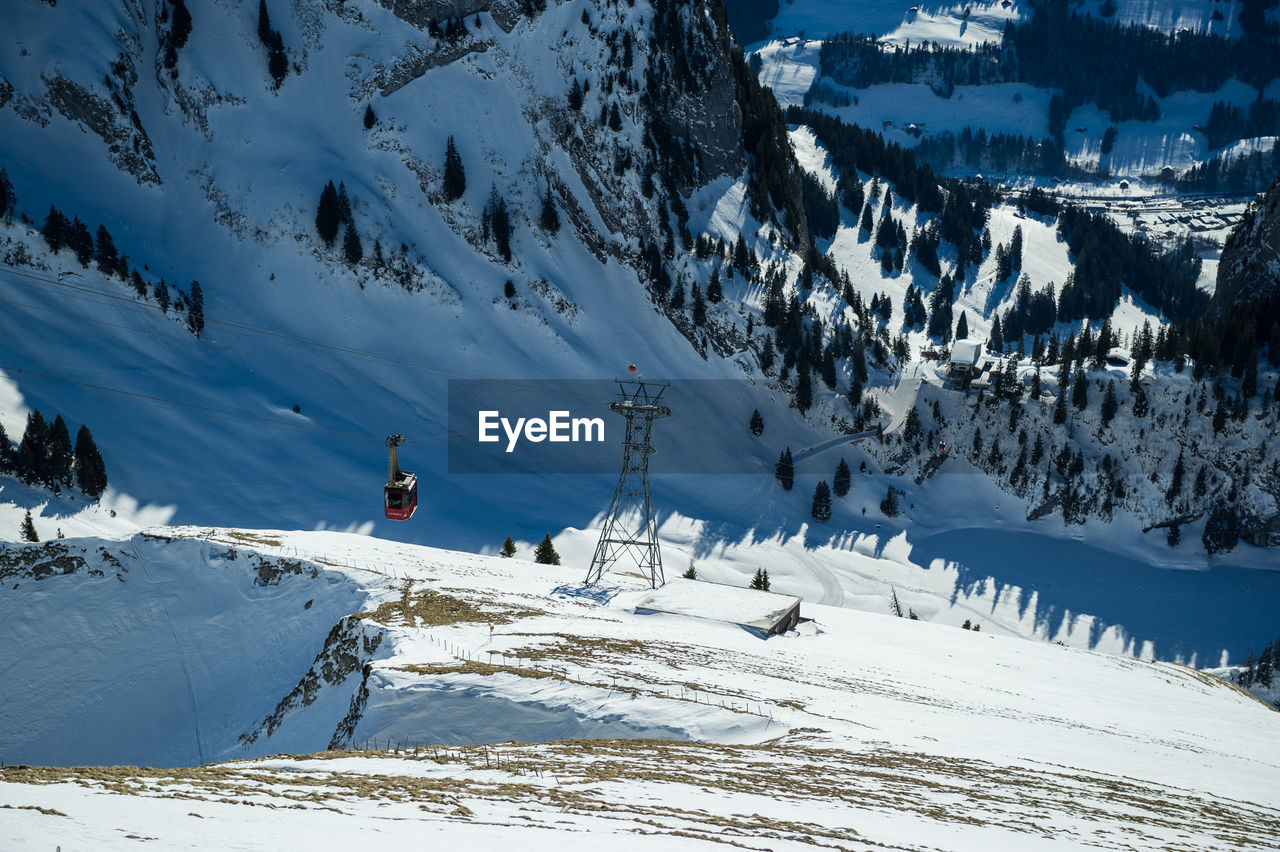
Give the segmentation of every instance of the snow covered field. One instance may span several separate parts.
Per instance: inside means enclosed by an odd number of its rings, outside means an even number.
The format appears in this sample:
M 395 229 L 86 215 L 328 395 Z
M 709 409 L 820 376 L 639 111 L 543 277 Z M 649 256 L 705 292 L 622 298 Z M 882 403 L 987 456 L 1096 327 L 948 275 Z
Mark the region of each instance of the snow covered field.
M 766 640 L 717 620 L 632 612 L 646 593 L 624 574 L 587 590 L 575 568 L 456 553 L 341 534 L 173 528 L 149 536 L 56 543 L 85 562 L 71 571 L 31 572 L 45 561 L 5 547 L 5 624 L 20 609 L 44 634 L 22 638 L 33 650 L 6 677 L 22 687 L 7 703 L 0 748 L 6 763 L 54 763 L 84 740 L 113 742 L 120 760 L 172 768 L 0 768 L 0 844 L 8 848 L 129 848 L 143 837 L 167 846 L 262 849 L 373 838 L 392 846 L 432 839 L 491 847 L 499 843 L 658 848 L 729 841 L 782 850 L 821 841 L 841 848 L 1262 850 L 1280 843 L 1280 716 L 1223 682 L 1173 664 L 1151 663 L 992 635 L 984 618 L 981 633 L 804 602 L 798 630 Z M 102 657 L 59 664 L 56 691 L 42 693 L 54 655 L 74 653 L 85 628 L 100 631 Z M 275 654 L 284 622 L 318 654 L 309 682 L 306 653 Z M 174 613 L 172 632 L 136 618 L 139 593 Z M 169 669 L 168 688 L 194 700 L 170 700 L 141 684 Z M 337 751 L 245 761 L 239 757 L 324 749 L 341 730 Z M 139 724 L 162 705 L 174 714 L 169 725 Z M 59 723 L 39 736 L 16 721 Z M 200 609 L 221 609 L 216 621 L 181 616 Z M 200 760 L 202 754 L 235 761 L 181 769 Z M 250 747 L 237 745 L 238 733 L 260 731 Z M 359 607 L 364 614 L 335 623 L 336 613 Z M 665 741 L 628 739 L 643 732 Z

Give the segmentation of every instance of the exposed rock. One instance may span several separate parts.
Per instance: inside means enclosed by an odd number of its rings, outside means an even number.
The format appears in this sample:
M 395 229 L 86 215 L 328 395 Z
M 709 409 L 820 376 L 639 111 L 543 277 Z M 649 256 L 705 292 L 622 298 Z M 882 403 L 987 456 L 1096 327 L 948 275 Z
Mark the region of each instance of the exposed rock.
M 1249 207 L 1240 223 L 1229 236 L 1222 252 L 1212 310 L 1220 316 L 1238 303 L 1280 296 L 1280 179 L 1277 179 L 1257 204 Z
M 65 117 L 80 124 L 101 138 L 108 146 L 110 160 L 123 171 L 133 176 L 142 184 L 160 184 L 161 180 L 156 170 L 151 142 L 134 113 L 127 113 L 115 103 L 90 91 L 61 75 L 44 79 L 50 103 Z

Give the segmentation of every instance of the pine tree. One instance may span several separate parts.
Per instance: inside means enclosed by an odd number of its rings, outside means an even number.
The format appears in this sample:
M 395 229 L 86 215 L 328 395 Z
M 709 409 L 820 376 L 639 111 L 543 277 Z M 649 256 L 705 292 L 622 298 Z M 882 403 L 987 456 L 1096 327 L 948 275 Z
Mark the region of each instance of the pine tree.
M 896 517 L 899 513 L 899 504 L 896 489 L 891 485 L 887 489 L 886 497 L 880 502 L 880 509 L 885 516 L 891 518 Z
M 1238 542 L 1239 534 L 1238 523 L 1234 510 L 1222 502 L 1218 502 L 1213 506 L 1202 535 L 1202 543 L 1207 553 L 1211 555 L 1221 552 L 1228 552 L 1234 548 Z
M 64 215 L 51 204 L 49 213 L 41 230 L 41 235 L 51 252 L 56 253 L 69 243 L 70 224 Z
M 1002 353 L 1004 348 L 1004 343 L 999 314 L 993 316 L 989 342 L 988 345 L 993 351 Z
M 162 277 L 155 288 L 154 295 L 163 313 L 166 313 L 170 305 L 170 297 L 167 285 Z
M 183 0 L 172 0 L 173 4 L 172 25 L 170 36 L 171 42 L 175 49 L 180 49 L 185 46 L 192 31 L 192 21 L 191 16 Z
M 461 198 L 465 191 L 466 185 L 465 170 L 460 155 L 457 150 L 453 136 L 450 136 L 447 141 L 445 156 L 443 184 L 443 190 L 446 201 L 453 201 Z M 491 216 L 495 211 L 490 211 Z
M 492 212 L 491 225 L 497 249 L 503 260 L 509 262 L 512 258 L 511 246 L 510 242 L 512 229 L 508 212 L 504 199 L 499 197 Z
M 1109 381 L 1105 392 L 1103 401 L 1101 405 L 1101 422 L 1104 427 L 1111 422 L 1118 410 L 1118 403 L 1116 395 L 1114 381 Z
M 0 423 L 0 475 L 10 475 L 16 473 L 17 453 L 4 428 L 2 423 Z
M 535 550 L 535 562 L 541 564 L 546 564 L 561 565 L 560 556 L 556 551 L 550 538 L 548 532 Z
M 967 313 L 962 311 L 956 327 L 955 336 L 955 340 L 966 340 L 968 336 L 969 332 L 967 317 Z
M 345 188 L 345 182 L 340 182 L 338 187 L 336 199 L 336 211 L 339 224 L 351 225 L 354 221 L 351 200 Z
M 96 239 L 95 259 L 99 270 L 109 274 L 115 274 L 119 261 L 118 252 L 110 235 L 105 226 L 100 225 L 97 230 Z
M 560 227 L 560 218 L 549 185 L 543 197 L 539 222 L 542 229 L 549 234 L 553 236 L 557 234 Z
M 672 310 L 682 310 L 685 302 L 685 294 L 683 280 L 678 279 L 674 288 L 672 291 L 669 305 Z
M 769 591 L 770 585 L 767 571 L 762 568 L 758 568 L 750 584 L 750 589 L 765 591 Z
M 105 491 L 108 483 L 105 464 L 99 451 L 87 426 L 83 424 L 78 431 L 74 451 L 77 483 L 81 491 L 90 497 L 97 498 Z
M 758 409 L 754 409 L 749 422 L 749 431 L 755 436 L 760 436 L 764 430 L 764 421 Z
M 270 34 L 272 30 L 269 16 L 265 0 L 260 0 L 259 5 L 258 30 L 259 39 L 264 46 L 269 46 L 270 42 Z
M 49 472 L 49 427 L 38 409 L 34 409 L 28 415 L 26 426 L 20 442 L 17 457 L 17 476 L 24 484 L 51 486 L 52 482 Z
M 346 259 L 347 263 L 353 266 L 359 263 L 363 257 L 363 247 L 356 228 L 353 224 L 349 224 L 346 228 L 343 247 L 344 258 Z
M 315 222 L 318 234 L 326 246 L 332 247 L 336 239 L 340 223 L 338 211 L 338 193 L 331 179 L 322 190 Z
M 377 121 L 376 115 L 371 105 L 367 105 L 363 118 L 363 125 L 366 130 L 369 130 L 373 128 Z
M 38 542 L 40 539 L 34 525 L 30 510 L 26 510 L 20 529 L 20 534 L 23 541 L 30 542 Z
M 13 224 L 13 215 L 15 211 L 17 199 L 15 190 L 5 168 L 0 167 L 0 220 L 9 225 Z
M 580 110 L 583 104 L 584 96 L 584 91 L 577 77 L 573 79 L 572 85 L 567 97 L 569 107 L 576 112 Z
M 720 280 L 718 268 L 712 270 L 710 279 L 707 290 L 707 300 L 713 304 L 719 303 L 723 298 L 722 286 Z M 747 321 L 751 322 L 750 314 Z
M 1088 382 L 1083 365 L 1076 371 L 1072 394 L 1072 403 L 1077 410 L 1082 410 L 1087 407 L 1088 399 Z
M 812 405 L 812 381 L 810 377 L 810 372 L 803 364 L 799 369 L 799 377 L 794 398 L 796 408 L 803 413 L 807 411 Z
M 842 458 L 837 467 L 833 479 L 832 489 L 836 497 L 841 498 L 845 497 L 849 493 L 851 482 L 851 473 L 846 461 Z
M 73 480 L 73 469 L 74 455 L 69 430 L 62 416 L 58 414 L 49 430 L 48 437 L 48 477 L 56 491 L 63 486 L 70 487 Z
M 609 112 L 608 125 L 611 130 L 617 132 L 622 129 L 622 123 L 620 113 L 616 102 L 612 104 Z
M 516 546 L 510 536 L 507 536 L 500 550 L 500 555 L 507 558 L 514 556 L 517 551 Z
M 825 480 L 820 480 L 815 488 L 811 506 L 811 515 L 815 521 L 824 522 L 830 520 L 831 514 L 831 489 Z
M 1099 333 L 1094 349 L 1093 366 L 1094 369 L 1102 369 L 1106 364 L 1106 360 L 1112 346 L 1112 329 L 1109 316 L 1104 322 Z
M 282 35 L 277 30 L 271 30 L 268 46 L 268 70 L 273 82 L 273 88 L 279 89 L 288 73 L 288 61 L 283 42 Z
M 904 423 L 903 432 L 903 439 L 909 444 L 917 444 L 923 436 L 921 420 L 917 408 L 913 406 L 908 412 Z
M 794 482 L 794 464 L 791 452 L 788 446 L 780 456 L 778 462 L 775 468 L 775 478 L 784 490 L 789 491 L 792 489 Z
M 78 263 L 84 268 L 88 268 L 94 254 L 94 241 L 86 224 L 76 215 L 73 219 L 69 229 L 68 244 L 74 252 Z
M 201 284 L 196 280 L 192 280 L 189 297 L 188 318 L 188 328 L 199 338 L 205 324 L 203 305 L 203 294 Z
M 695 564 L 691 563 L 688 569 L 681 575 L 683 579 L 693 580 L 697 579 Z

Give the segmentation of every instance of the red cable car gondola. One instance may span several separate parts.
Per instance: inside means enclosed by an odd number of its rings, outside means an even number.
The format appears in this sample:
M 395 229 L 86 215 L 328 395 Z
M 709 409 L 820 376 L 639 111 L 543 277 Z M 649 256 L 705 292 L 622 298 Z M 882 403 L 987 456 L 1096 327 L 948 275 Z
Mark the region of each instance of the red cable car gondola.
M 399 470 L 397 446 L 405 441 L 402 434 L 395 434 L 388 437 L 386 442 L 389 449 L 388 472 L 388 480 L 384 490 L 385 517 L 392 520 L 408 520 L 417 508 L 418 502 L 416 477 L 413 472 Z

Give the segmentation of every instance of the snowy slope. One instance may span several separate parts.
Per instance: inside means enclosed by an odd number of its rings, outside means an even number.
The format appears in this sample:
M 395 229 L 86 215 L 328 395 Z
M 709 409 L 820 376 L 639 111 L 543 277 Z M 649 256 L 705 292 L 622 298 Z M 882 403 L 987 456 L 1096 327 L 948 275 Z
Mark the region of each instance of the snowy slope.
M 458 377 L 612 378 L 634 362 L 650 377 L 744 379 L 739 431 L 715 435 L 679 411 L 658 433 L 741 456 L 748 475 L 655 477 L 655 490 L 670 575 L 693 563 L 711 579 L 740 584 L 765 563 L 781 592 L 881 614 L 894 587 L 926 618 L 953 626 L 976 616 L 1000 633 L 1201 664 L 1239 658 L 1273 629 L 1255 594 L 1238 590 L 1237 568 L 1271 590 L 1270 553 L 1244 548 L 1224 558 L 1167 551 L 1126 525 L 1099 535 L 1087 552 L 1061 524 L 1026 523 L 1003 490 L 967 475 L 912 499 L 948 509 L 889 523 L 875 508 L 897 476 L 874 451 L 836 438 L 826 415 L 840 413 L 847 375 L 807 421 L 789 407 L 790 393 L 759 372 L 739 336 L 762 298 L 758 284 L 725 278 L 726 302 L 712 307 L 707 358 L 655 308 L 634 268 L 637 238 L 654 236 L 657 204 L 640 201 L 640 175 L 614 172 L 615 154 L 641 148 L 640 96 L 604 82 L 614 30 L 638 33 L 633 74 L 639 77 L 653 8 L 573 1 L 512 22 L 493 11 L 468 16 L 468 49 L 444 58 L 433 38 L 377 3 L 303 4 L 272 11 L 296 70 L 274 91 L 251 7 L 192 3 L 195 30 L 171 77 L 156 42 L 155 5 L 22 7 L 0 60 L 16 94 L 0 110 L 0 150 L 24 212 L 38 225 L 50 203 L 110 231 L 153 285 L 162 274 L 175 289 L 203 282 L 208 324 L 200 341 L 118 281 L 44 250 L 34 227 L 19 220 L 0 233 L 4 256 L 28 258 L 0 268 L 0 421 L 15 438 L 33 407 L 92 427 L 114 483 L 98 507 L 0 479 L 0 536 L 13 539 L 28 508 L 42 537 L 117 536 L 165 523 L 346 531 L 492 553 L 507 534 L 526 546 L 551 532 L 571 568 L 584 575 L 615 476 L 450 475 L 445 447 L 448 381 Z M 1125 547 L 1115 564 L 1228 569 L 1203 575 L 1222 600 L 1205 631 L 1186 639 L 1183 613 L 1145 605 L 1132 575 L 1116 572 L 1103 594 L 1018 570 L 1038 540 L 1069 556 Z M 88 122 L 51 106 L 45 80 L 60 75 L 109 103 L 131 75 L 111 69 L 123 57 L 138 77 L 127 87 L 152 150 L 156 184 L 122 168 Z M 766 262 L 786 264 L 793 281 L 799 261 L 758 231 L 742 175 L 729 171 L 692 190 L 686 200 L 691 233 L 750 241 Z M 319 190 L 330 178 L 350 191 L 367 261 L 354 270 L 318 242 L 313 224 Z M 1022 222 L 1033 286 L 1064 282 L 1070 262 L 1049 226 L 1000 207 L 991 217 L 992 238 L 1003 240 Z M 826 249 L 864 297 L 884 291 L 894 303 L 893 330 L 913 271 L 884 279 L 870 247 L 846 226 Z M 384 435 L 406 432 L 402 461 L 421 476 L 422 509 L 408 525 L 384 521 L 379 505 L 385 467 Z M 868 469 L 825 526 L 808 521 L 810 494 L 841 458 Z M 481 207 L 495 185 L 515 210 L 515 259 L 505 263 L 479 235 Z M 976 336 L 1012 295 L 992 286 L 990 257 L 959 296 Z M 890 425 L 904 421 L 915 365 L 874 370 L 873 387 Z M 1032 543 L 994 565 L 979 546 L 938 536 L 1008 527 Z M 456 138 L 468 173 L 463 198 L 445 203 L 441 183 L 445 140 Z M 393 259 L 403 246 L 407 288 L 369 268 L 374 236 Z M 563 229 L 553 238 L 533 224 L 549 182 L 561 206 Z M 801 459 L 796 490 L 782 493 L 769 473 L 787 445 Z M 804 166 L 832 183 L 821 148 L 801 130 L 791 135 Z M 580 120 L 567 115 L 564 96 L 574 76 L 592 80 Z M 87 49 L 66 57 L 57 40 L 60 26 L 86 32 Z M 617 133 L 597 126 L 600 106 L 617 101 L 623 118 Z M 825 320 L 844 308 L 825 284 L 812 297 Z M 712 267 L 676 253 L 677 267 L 704 285 Z M 744 425 L 756 406 L 768 424 L 763 438 L 751 438 Z M 1125 306 L 1123 328 L 1141 324 L 1143 307 Z M 379 121 L 366 132 L 360 115 L 372 103 Z M 515 309 L 502 294 L 507 279 L 516 287 Z M 607 418 L 604 397 L 583 403 Z M 910 229 L 916 211 L 897 209 Z
M 588 591 L 572 569 L 454 553 L 341 534 L 168 528 L 164 537 L 66 542 L 87 561 L 72 572 L 24 578 L 5 606 L 38 607 L 47 631 L 9 679 L 40 684 L 48 661 L 79 646 L 76 622 L 98 628 L 132 618 L 137 592 L 162 571 L 173 613 L 222 602 L 224 620 L 250 616 L 253 624 L 227 634 L 183 618 L 170 638 L 141 633 L 111 641 L 114 653 L 57 666 L 91 701 L 47 703 L 23 689 L 7 705 L 3 761 L 59 763 L 51 737 L 27 737 L 15 721 L 61 718 L 68 745 L 94 734 L 66 721 L 83 719 L 100 736 L 120 724 L 98 710 L 104 700 L 147 716 L 156 696 L 139 684 L 133 656 L 185 660 L 202 710 L 230 709 L 227 698 L 246 699 L 235 720 L 257 722 L 250 695 L 286 694 L 307 668 L 305 656 L 231 668 L 219 659 L 272 644 L 279 618 L 304 619 L 316 647 L 336 611 L 363 605 L 361 632 L 382 638 L 369 656 L 361 703 L 359 678 L 318 684 L 312 704 L 287 707 L 276 730 L 239 754 L 324 749 L 334 722 L 360 706 L 350 742 L 370 749 L 179 770 L 2 768 L 0 790 L 11 811 L 0 831 L 8 848 L 26 848 L 72 832 L 108 849 L 142 835 L 170 844 L 264 848 L 376 829 L 391 843 L 405 843 L 409 826 L 446 840 L 578 843 L 602 831 L 615 843 L 668 842 L 680 831 L 689 845 L 727 836 L 779 848 L 819 840 L 845 848 L 1088 848 L 1263 849 L 1275 846 L 1280 772 L 1275 713 L 1229 685 L 1176 665 L 1149 663 L 922 623 L 804 603 L 800 629 L 765 641 L 735 626 L 698 618 L 633 613 L 645 593 L 624 575 Z M 119 730 L 120 758 L 143 763 L 194 763 L 190 741 L 200 734 L 217 755 L 237 756 L 205 713 L 186 712 L 171 729 Z M 303 570 L 253 584 L 248 564 L 281 565 L 296 559 Z M 92 576 L 109 554 L 123 551 L 124 579 Z M 42 563 L 12 546 L 4 554 L 6 573 Z M 160 758 L 170 737 L 187 750 L 187 759 Z M 612 738 L 636 734 L 659 735 L 671 743 Z M 542 742 L 576 736 L 605 737 L 603 741 Z

